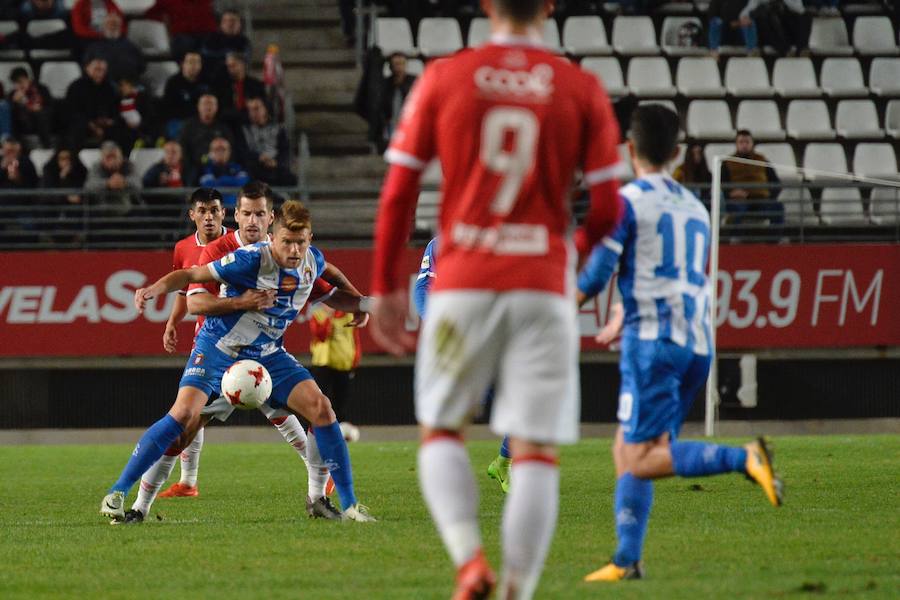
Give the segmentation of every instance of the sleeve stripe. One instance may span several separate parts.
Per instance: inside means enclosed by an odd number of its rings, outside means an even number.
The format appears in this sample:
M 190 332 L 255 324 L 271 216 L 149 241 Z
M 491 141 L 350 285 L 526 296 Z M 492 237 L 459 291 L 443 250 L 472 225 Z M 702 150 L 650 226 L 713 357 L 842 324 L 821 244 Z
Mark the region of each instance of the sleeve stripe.
M 195 295 L 199 293 L 208 293 L 208 289 L 207 291 L 206 288 L 200 287 L 202 288 L 197 288 L 191 289 L 185 294 L 188 296 Z
M 391 148 L 385 153 L 385 160 L 389 163 L 406 167 L 416 171 L 420 171 L 424 169 L 426 165 L 426 162 L 410 154 Z
M 619 242 L 609 237 L 605 237 L 602 241 L 603 245 L 610 250 L 617 254 L 621 255 L 623 251 L 623 245 Z
M 585 183 L 589 186 L 596 185 L 618 177 L 623 177 L 628 175 L 627 167 L 621 161 L 609 166 L 591 171 L 585 174 L 584 179 Z
M 216 268 L 217 261 L 208 263 L 207 267 L 214 278 L 218 281 L 222 283 L 227 283 L 219 274 Z

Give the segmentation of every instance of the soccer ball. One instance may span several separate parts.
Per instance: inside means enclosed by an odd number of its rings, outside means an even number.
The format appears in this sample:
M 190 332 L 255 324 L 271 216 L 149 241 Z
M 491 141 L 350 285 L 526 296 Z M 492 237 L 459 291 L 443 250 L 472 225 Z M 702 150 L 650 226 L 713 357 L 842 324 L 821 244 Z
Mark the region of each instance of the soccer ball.
M 351 423 L 347 422 L 340 422 L 340 428 L 345 441 L 349 443 L 358 441 L 360 438 L 360 429 L 356 426 Z
M 264 366 L 253 360 L 238 360 L 222 376 L 221 389 L 222 396 L 232 405 L 236 408 L 246 410 L 256 409 L 268 399 L 272 390 L 272 383 L 270 375 Z

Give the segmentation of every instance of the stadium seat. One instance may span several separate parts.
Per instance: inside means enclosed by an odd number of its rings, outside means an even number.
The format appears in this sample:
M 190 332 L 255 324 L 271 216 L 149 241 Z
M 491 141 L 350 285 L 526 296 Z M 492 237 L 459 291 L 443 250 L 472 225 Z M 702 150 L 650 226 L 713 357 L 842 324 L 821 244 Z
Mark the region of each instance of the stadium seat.
M 735 143 L 709 143 L 704 146 L 704 156 L 711 173 L 714 168 L 714 158 L 717 156 L 725 157 L 734 155 L 735 151 Z
M 694 100 L 689 103 L 687 114 L 687 137 L 698 139 L 733 139 L 735 134 L 730 111 L 726 102 L 722 100 Z
M 881 97 L 895 97 L 900 96 L 900 58 L 882 58 L 873 59 L 869 72 L 869 87 L 872 93 Z
M 800 179 L 800 175 L 795 168 L 797 164 L 795 154 L 792 146 L 787 143 L 761 143 L 755 145 L 755 151 L 759 154 L 763 155 L 768 161 L 772 163 L 777 175 L 782 179 Z
M 143 19 L 132 19 L 129 23 L 127 38 L 139 47 L 143 54 L 148 57 L 165 57 L 169 55 L 170 49 L 168 31 L 165 25 L 159 21 Z
M 610 96 L 623 96 L 629 94 L 629 88 L 625 86 L 619 60 L 617 58 L 605 57 L 590 57 L 584 59 L 581 63 L 582 68 L 598 76 Z
M 440 192 L 432 191 L 420 191 L 418 202 L 415 211 L 415 226 L 417 230 L 423 230 L 431 232 L 435 232 L 437 228 L 437 223 L 440 205 Z
M 89 170 L 90 170 L 92 166 L 99 162 L 100 158 L 100 150 L 96 148 L 86 148 L 79 151 L 78 156 L 83 165 Z
M 848 139 L 883 138 L 884 130 L 879 127 L 879 122 L 875 104 L 870 100 L 843 100 L 838 103 L 835 115 L 835 127 L 838 136 Z
M 883 225 L 895 224 L 900 222 L 900 188 L 879 187 L 872 190 L 869 199 L 869 213 L 871 221 L 876 224 Z
M 563 44 L 567 53 L 578 56 L 591 55 L 608 55 L 612 53 L 612 48 L 608 42 L 605 28 L 600 16 L 573 16 L 566 20 L 563 29 Z
M 422 55 L 428 57 L 435 57 L 446 56 L 455 52 L 463 47 L 462 34 L 457 20 L 453 18 L 425 18 L 420 21 L 418 32 L 419 48 Z
M 755 146 L 755 151 L 769 161 L 782 183 L 782 188 L 778 198 L 784 207 L 786 224 L 818 224 L 818 218 L 815 213 L 808 191 L 804 188 L 793 184 L 800 182 L 802 178 L 796 168 L 796 160 L 794 151 L 791 145 L 787 143 L 760 143 Z
M 635 176 L 628 149 L 627 144 L 623 143 L 617 145 L 617 151 L 620 159 L 626 170 L 626 172 L 622 179 L 631 179 Z
M 841 173 L 847 173 L 847 163 L 845 153 L 841 144 L 835 143 L 811 143 L 806 146 L 804 153 L 803 164 L 803 169 L 814 169 L 824 171 L 831 171 Z M 823 179 L 828 179 L 828 175 L 821 173 L 806 173 L 805 178 L 810 180 Z
M 889 143 L 857 143 L 853 153 L 852 166 L 853 172 L 867 176 L 882 177 L 887 176 L 896 178 L 898 174 L 897 158 L 893 146 Z
M 630 59 L 627 72 L 627 83 L 632 93 L 638 96 L 673 97 L 677 94 L 677 90 L 672 84 L 671 74 L 666 59 L 659 57 L 641 57 Z
M 666 107 L 674 112 L 678 115 L 678 110 L 675 102 L 669 99 L 651 99 L 649 100 L 643 100 L 639 101 L 638 105 L 641 106 L 655 104 L 661 105 Z
M 141 16 L 150 8 L 155 4 L 155 0 L 116 0 L 116 3 L 126 16 L 131 17 Z
M 679 40 L 680 28 L 686 23 L 693 23 L 702 31 L 703 25 L 698 17 L 668 16 L 663 21 L 660 34 L 660 45 L 664 53 L 670 56 L 699 56 L 708 54 L 708 48 L 692 46 L 686 46 L 680 45 Z
M 429 186 L 437 186 L 441 184 L 442 180 L 442 171 L 440 161 L 436 158 L 429 162 L 424 170 L 421 179 L 422 185 Z
M 563 50 L 560 39 L 560 34 L 557 22 L 553 19 L 545 19 L 542 40 L 547 49 L 552 52 L 559 54 L 563 54 Z
M 404 18 L 389 18 L 384 17 L 376 19 L 375 38 L 377 45 L 385 56 L 398 52 L 407 55 L 417 55 L 418 51 L 414 44 L 410 25 L 408 20 Z
M 159 148 L 140 148 L 131 150 L 130 159 L 133 164 L 138 175 L 141 177 L 155 164 L 163 159 L 164 155 L 163 149 Z
M 848 32 L 844 20 L 838 17 L 815 17 L 813 21 L 809 41 L 809 47 L 813 55 L 849 56 L 854 53 L 853 47 L 849 42 Z
M 0 21 L 0 36 L 5 37 L 11 36 L 19 31 L 19 26 L 17 22 L 13 20 L 7 20 L 5 21 Z M 24 51 L 17 49 L 0 49 L 0 59 L 7 60 L 20 60 L 25 58 L 25 54 Z
M 859 61 L 855 58 L 826 58 L 822 65 L 820 81 L 822 90 L 828 97 L 868 97 L 868 90 L 863 81 L 863 76 Z
M 658 55 L 660 50 L 656 40 L 656 34 L 652 19 L 648 16 L 617 16 L 613 22 L 612 35 L 612 44 L 614 49 L 618 54 L 627 55 Z
M 686 57 L 680 59 L 677 67 L 676 82 L 679 93 L 689 97 L 724 97 L 726 92 L 722 84 L 717 61 L 710 57 Z
M 785 132 L 780 121 L 780 116 L 777 104 L 772 100 L 745 100 L 740 103 L 737 110 L 736 121 L 736 129 L 746 129 L 752 132 L 754 140 L 785 140 Z
M 153 96 L 162 97 L 164 92 L 166 81 L 173 75 L 179 72 L 179 67 L 177 63 L 173 61 L 165 61 L 161 62 L 149 62 L 144 73 L 141 78 L 146 88 Z
M 772 84 L 776 92 L 783 97 L 816 97 L 821 95 L 822 91 L 817 85 L 812 62 L 809 58 L 778 58 L 775 63 L 772 76 Z
M 799 140 L 823 140 L 834 139 L 836 134 L 832 126 L 827 106 L 823 100 L 794 100 L 789 104 L 786 119 L 786 130 L 789 137 Z
M 725 72 L 725 86 L 728 93 L 737 97 L 771 97 L 775 93 L 770 83 L 769 76 L 764 60 L 759 57 L 733 57 L 728 60 Z
M 49 149 L 34 149 L 29 152 L 29 157 L 34 166 L 39 177 L 42 176 L 44 167 L 52 157 L 56 151 L 51 148 Z
M 37 19 L 28 22 L 26 29 L 27 36 L 33 40 L 46 36 L 56 34 L 65 31 L 68 27 L 65 21 L 61 19 Z M 69 58 L 72 55 L 70 49 L 50 49 L 36 48 L 29 51 L 30 58 L 40 60 Z
M 886 134 L 896 139 L 900 139 L 900 100 L 891 100 L 888 104 L 885 113 L 885 127 Z
M 893 29 L 890 19 L 886 16 L 863 16 L 856 19 L 853 26 L 853 41 L 856 51 L 861 55 L 895 55 L 900 54 L 895 38 Z
M 841 187 L 837 188 L 823 188 L 819 205 L 819 213 L 822 223 L 826 225 L 861 225 L 867 223 L 868 219 L 863 210 L 861 194 L 859 188 L 849 187 Z
M 60 99 L 65 97 L 68 86 L 75 80 L 81 77 L 82 73 L 78 63 L 71 61 L 49 61 L 43 63 L 40 68 L 39 81 L 47 87 L 53 97 Z
M 0 62 L 0 83 L 7 89 L 11 89 L 11 84 L 10 75 L 13 69 L 20 67 L 24 67 L 29 73 L 33 73 L 29 63 L 21 61 L 17 61 L 15 62 Z
M 488 19 L 483 17 L 476 17 L 470 22 L 467 40 L 469 48 L 470 47 L 480 46 L 490 39 L 490 23 Z

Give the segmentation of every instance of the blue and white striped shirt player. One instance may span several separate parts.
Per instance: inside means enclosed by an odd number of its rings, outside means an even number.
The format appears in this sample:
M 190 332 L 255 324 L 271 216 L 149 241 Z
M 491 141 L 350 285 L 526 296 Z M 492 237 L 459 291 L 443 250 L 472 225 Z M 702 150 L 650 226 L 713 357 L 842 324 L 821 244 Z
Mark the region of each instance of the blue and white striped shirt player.
M 237 297 L 247 290 L 276 290 L 275 305 L 262 311 L 238 311 L 227 315 L 207 317 L 198 335 L 198 340 L 213 344 L 217 349 L 233 358 L 257 358 L 269 355 L 282 348 L 284 332 L 307 302 L 315 281 L 325 269 L 325 260 L 321 251 L 311 246 L 297 269 L 287 269 L 279 266 L 272 255 L 271 248 L 268 242 L 262 242 L 241 248 L 217 261 L 209 263 L 209 270 L 216 279 L 225 285 L 225 297 Z
M 595 247 L 578 279 L 578 288 L 590 298 L 603 290 L 618 265 L 618 280 L 625 313 L 623 335 L 636 335 L 639 340 L 669 340 L 700 355 L 711 355 L 708 312 L 710 291 L 706 268 L 709 255 L 710 223 L 709 214 L 701 202 L 688 190 L 666 175 L 655 173 L 635 180 L 619 189 L 625 204 L 625 215 L 617 230 Z

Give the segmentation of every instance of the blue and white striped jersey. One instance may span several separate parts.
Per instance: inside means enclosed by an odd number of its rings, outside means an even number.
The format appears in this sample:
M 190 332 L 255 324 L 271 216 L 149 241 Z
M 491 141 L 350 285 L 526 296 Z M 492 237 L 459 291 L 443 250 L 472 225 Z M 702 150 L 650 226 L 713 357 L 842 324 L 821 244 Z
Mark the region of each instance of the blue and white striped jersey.
M 232 357 L 255 358 L 273 353 L 282 347 L 284 332 L 306 303 L 315 282 L 325 268 L 324 255 L 316 248 L 310 246 L 298 269 L 281 268 L 274 260 L 269 242 L 260 242 L 239 249 L 208 265 L 211 274 L 225 286 L 225 297 L 238 296 L 249 289 L 276 290 L 275 306 L 261 311 L 240 311 L 225 315 L 207 317 L 197 337 L 215 344 L 218 349 Z
M 653 174 L 636 180 L 621 188 L 626 213 L 617 230 L 595 247 L 578 279 L 578 288 L 589 297 L 601 292 L 619 264 L 618 283 L 625 311 L 625 333 L 636 334 L 640 340 L 668 339 L 675 343 L 692 349 L 696 354 L 707 355 L 711 353 L 709 330 L 709 285 L 706 268 L 709 255 L 710 221 L 708 211 L 693 194 L 667 175 Z
M 436 255 L 438 247 L 438 238 L 434 237 L 427 245 L 422 258 L 414 289 L 414 302 L 417 313 L 420 319 L 424 318 L 428 294 L 432 285 L 433 280 L 436 276 L 435 272 L 436 266 Z

